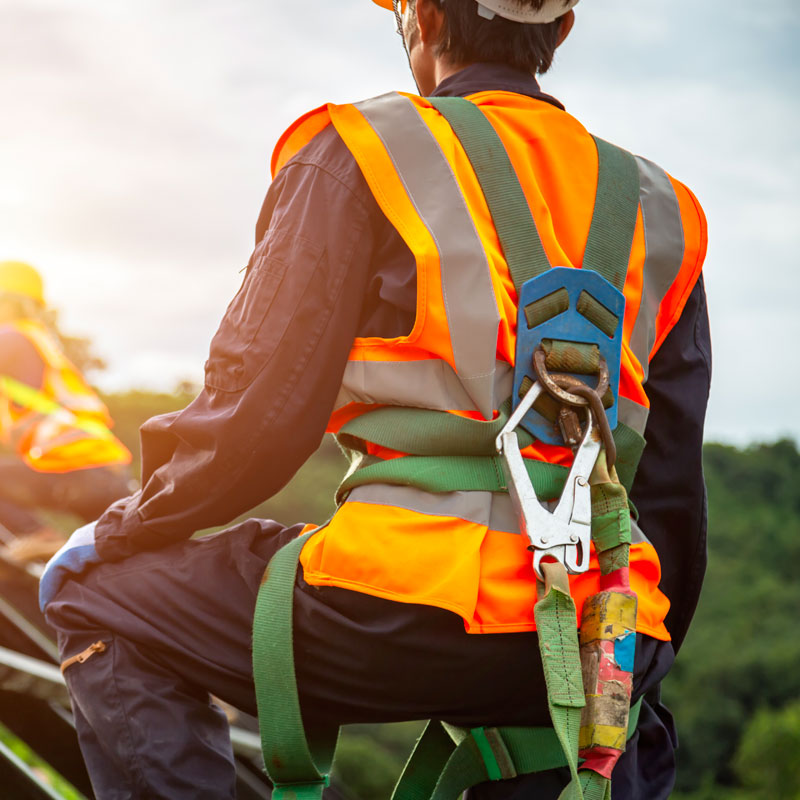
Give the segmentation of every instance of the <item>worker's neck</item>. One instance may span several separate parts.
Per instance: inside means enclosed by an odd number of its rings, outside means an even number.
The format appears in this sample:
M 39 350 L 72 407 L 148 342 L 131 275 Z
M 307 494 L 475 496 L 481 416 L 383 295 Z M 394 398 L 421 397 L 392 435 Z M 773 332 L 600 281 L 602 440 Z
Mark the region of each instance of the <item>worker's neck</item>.
M 455 63 L 440 57 L 434 63 L 433 76 L 434 86 L 425 94 L 429 94 L 446 79 L 458 72 L 471 65 L 471 62 L 459 63 Z
M 419 70 L 414 70 L 414 74 L 420 94 L 427 98 L 433 91 L 442 81 L 459 72 L 466 67 L 470 66 L 470 62 L 460 64 L 456 64 L 440 56 L 431 62 L 429 61 L 427 67 Z

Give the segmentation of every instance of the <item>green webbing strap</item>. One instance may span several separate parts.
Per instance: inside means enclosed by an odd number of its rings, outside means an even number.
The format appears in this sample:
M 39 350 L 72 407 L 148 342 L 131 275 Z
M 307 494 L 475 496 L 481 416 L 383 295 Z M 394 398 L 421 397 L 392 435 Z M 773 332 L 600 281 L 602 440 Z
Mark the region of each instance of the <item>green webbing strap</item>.
M 622 422 L 618 423 L 612 434 L 616 445 L 617 455 L 615 466 L 619 480 L 625 488 L 626 492 L 630 493 L 636 473 L 640 459 L 646 446 L 646 441 L 642 435 Z
M 365 441 L 411 455 L 386 461 L 366 457 L 356 462 L 337 491 L 337 503 L 356 486 L 371 483 L 387 483 L 412 486 L 432 492 L 445 492 L 462 490 L 507 491 L 501 460 L 496 457 L 495 440 L 507 419 L 510 406 L 508 401 L 500 408 L 498 419 L 486 422 L 434 410 L 404 407 L 385 407 L 362 415 L 345 424 L 337 436 L 343 447 L 357 452 Z M 644 438 L 620 421 L 613 433 L 617 449 L 617 471 L 621 483 L 630 490 L 645 443 Z M 559 497 L 567 471 L 565 468 L 524 459 L 538 496 L 545 500 Z M 517 428 L 520 448 L 526 447 L 533 439 L 521 428 Z
M 637 728 L 643 700 L 641 696 L 636 702 L 631 705 L 629 714 L 629 718 L 627 739 L 630 740 Z
M 583 259 L 583 267 L 595 270 L 621 291 L 624 285 L 638 212 L 640 187 L 638 168 L 634 158 L 629 152 L 593 136 L 598 152 L 598 182 L 594 210 Z
M 328 779 L 336 737 L 332 736 L 325 742 L 308 743 L 301 718 L 294 665 L 292 641 L 292 603 L 299 555 L 314 530 L 288 543 L 275 554 L 268 567 L 256 603 L 253 637 L 253 668 L 265 766 L 276 787 L 273 796 L 275 800 L 320 800 Z M 428 725 L 409 759 L 393 794 L 393 800 L 455 800 L 463 790 L 479 783 L 566 766 L 568 762 L 557 734 L 553 728 L 510 727 L 467 729 L 432 721 Z M 563 594 L 552 588 L 546 605 L 556 605 L 555 625 L 574 629 L 574 605 L 570 611 Z M 554 697 L 557 705 L 578 703 L 574 687 L 575 675 L 566 683 L 560 675 L 555 675 Z M 642 699 L 631 707 L 628 732 L 629 739 L 636 729 Z M 548 653 L 556 662 L 566 657 L 559 649 L 548 646 Z M 603 800 L 603 794 L 590 794 L 584 789 L 584 800 Z M 591 774 L 581 774 L 581 782 L 592 782 Z
M 269 563 L 256 602 L 253 633 L 253 669 L 262 746 L 266 770 L 275 786 L 272 800 L 321 800 L 323 790 L 326 786 L 336 744 L 336 735 L 324 741 L 313 742 L 307 741 L 300 711 L 294 664 L 292 627 L 293 593 L 300 551 L 315 530 L 297 538 L 279 550 Z
M 564 586 L 552 585 L 534 607 L 534 615 L 537 628 L 540 652 L 547 689 L 548 706 L 555 733 L 561 745 L 571 776 L 571 781 L 561 794 L 559 800 L 580 800 L 581 796 L 578 772 L 578 756 L 581 710 L 586 703 L 583 687 L 575 605 L 570 595 L 566 574 L 562 567 Z
M 562 793 L 559 800 L 582 796 L 583 800 L 611 800 L 611 781 L 595 772 L 588 770 L 582 770 L 579 774 L 579 783 L 582 795 L 578 795 L 575 790 L 570 791 L 569 785 Z
M 576 306 L 576 310 L 598 328 L 606 334 L 609 338 L 613 338 L 618 321 L 618 317 L 610 311 L 598 301 L 590 294 L 584 290 L 580 294 Z
M 550 266 L 524 193 L 502 141 L 487 118 L 476 105 L 462 98 L 429 98 L 432 105 L 445 117 L 463 146 L 477 177 L 486 200 L 517 293 L 527 280 L 546 271 Z
M 358 486 L 375 483 L 414 487 L 432 493 L 440 493 L 456 491 L 476 491 L 507 492 L 508 488 L 501 456 L 407 456 L 401 458 L 378 460 L 367 457 L 360 460 L 337 489 L 336 500 L 339 505 L 351 490 Z M 560 498 L 568 472 L 568 468 L 525 458 L 525 466 L 537 496 L 543 500 Z
M 503 780 L 521 775 L 560 767 L 567 764 L 552 728 L 516 727 L 465 729 L 431 720 L 426 727 L 407 763 L 392 796 L 392 800 L 453 800 L 471 786 L 491 780 Z
M 466 729 L 431 720 L 416 745 L 393 792 L 392 800 L 455 800 L 465 790 L 480 783 L 514 777 L 569 766 L 554 728 L 548 727 L 509 727 Z M 578 772 L 585 800 L 603 800 L 605 779 L 589 771 Z M 630 709 L 628 739 L 635 733 L 642 701 L 641 697 Z
M 410 407 L 388 406 L 361 415 L 344 424 L 337 435 L 340 444 L 346 448 L 359 449 L 359 444 L 356 440 L 366 441 L 405 453 L 423 456 L 491 456 L 496 455 L 495 441 L 510 416 L 511 402 L 509 398 L 500 408 L 496 419 L 489 421 L 476 420 L 441 411 Z M 521 449 L 531 444 L 534 438 L 522 428 L 516 428 Z
M 597 375 L 600 369 L 600 353 L 597 345 L 577 342 L 548 339 L 543 339 L 541 344 L 545 354 L 545 365 L 550 372 L 566 372 L 590 375 Z

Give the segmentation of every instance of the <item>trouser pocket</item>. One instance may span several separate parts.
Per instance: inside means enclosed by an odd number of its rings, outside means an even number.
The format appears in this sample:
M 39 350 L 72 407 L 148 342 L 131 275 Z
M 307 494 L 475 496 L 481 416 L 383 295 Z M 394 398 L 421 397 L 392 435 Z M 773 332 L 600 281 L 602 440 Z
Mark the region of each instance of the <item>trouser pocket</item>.
M 207 692 L 185 681 L 181 673 L 164 662 L 163 654 L 118 635 L 96 630 L 82 632 L 79 637 L 61 637 L 62 669 L 71 697 L 80 746 L 98 800 L 224 800 L 235 797 L 236 775 L 226 716 L 210 703 Z
M 61 662 L 61 670 L 69 689 L 80 747 L 91 779 L 95 795 L 102 800 L 143 800 L 147 797 L 145 781 L 138 766 L 125 706 L 125 698 L 120 694 L 115 673 L 115 649 L 117 644 L 113 635 L 104 631 L 95 631 L 91 636 L 85 635 L 66 642 L 62 641 L 62 655 L 68 656 Z

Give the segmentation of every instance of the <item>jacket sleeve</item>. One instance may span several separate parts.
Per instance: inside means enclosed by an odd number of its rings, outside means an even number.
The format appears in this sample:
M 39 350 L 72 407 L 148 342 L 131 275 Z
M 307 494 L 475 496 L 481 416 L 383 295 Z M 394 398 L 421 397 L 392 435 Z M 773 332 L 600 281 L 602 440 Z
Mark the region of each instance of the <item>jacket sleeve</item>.
M 647 444 L 636 475 L 631 497 L 639 512 L 641 527 L 658 552 L 662 570 L 660 587 L 670 600 L 671 606 L 666 621 L 676 652 L 684 638 L 698 601 L 706 565 L 706 537 L 707 523 L 706 496 L 702 465 L 703 430 L 711 376 L 711 343 L 704 283 L 701 275 L 691 292 L 680 318 L 652 359 L 646 388 L 651 406 L 645 434 Z
M 227 522 L 280 490 L 320 443 L 338 391 L 349 351 L 358 327 L 373 245 L 374 223 L 347 170 L 338 170 L 336 158 L 325 158 L 325 148 L 316 147 L 321 159 L 302 159 L 303 151 L 279 173 L 268 192 L 257 229 L 258 241 L 241 288 L 231 302 L 212 341 L 202 393 L 184 410 L 150 419 L 141 429 L 142 491 L 108 509 L 96 527 L 98 553 L 106 560 L 118 560 L 142 549 L 154 549 L 190 536 L 197 530 Z

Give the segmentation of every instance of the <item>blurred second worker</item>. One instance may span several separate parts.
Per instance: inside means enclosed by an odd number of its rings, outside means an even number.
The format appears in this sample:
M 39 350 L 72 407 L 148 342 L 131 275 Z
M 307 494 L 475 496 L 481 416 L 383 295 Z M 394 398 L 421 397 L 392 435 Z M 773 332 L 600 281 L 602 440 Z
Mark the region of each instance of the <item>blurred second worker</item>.
M 70 513 L 87 521 L 96 519 L 114 501 L 129 494 L 131 453 L 110 429 L 113 424 L 107 408 L 67 356 L 58 337 L 49 324 L 42 277 L 31 265 L 16 261 L 0 262 L 0 525 L 12 555 L 23 561 L 50 556 L 60 545 L 63 538 L 42 519 L 41 510 Z

